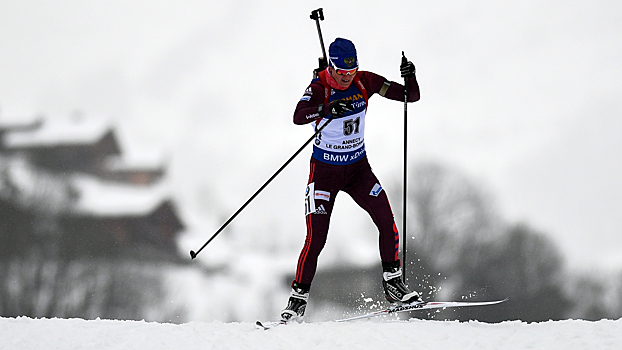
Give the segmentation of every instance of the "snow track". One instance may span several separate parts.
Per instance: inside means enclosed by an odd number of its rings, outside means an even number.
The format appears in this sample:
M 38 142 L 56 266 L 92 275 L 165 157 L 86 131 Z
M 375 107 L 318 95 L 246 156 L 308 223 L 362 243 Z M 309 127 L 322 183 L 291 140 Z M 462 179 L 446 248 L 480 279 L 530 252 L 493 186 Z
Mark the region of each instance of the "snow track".
M 387 318 L 347 323 L 326 322 L 293 324 L 266 331 L 258 330 L 253 323 L 193 322 L 181 325 L 130 321 L 68 319 L 34 319 L 22 317 L 17 318 L 0 318 L 0 350 L 25 349 L 140 349 L 159 350 L 182 349 L 324 349 L 443 349 L 447 350 L 516 349 L 588 349 L 593 350 L 622 348 L 622 320 L 604 320 L 593 322 L 576 320 L 556 321 L 529 324 L 518 321 L 490 324 L 475 322 L 456 322 L 412 320 L 408 321 L 394 321 Z

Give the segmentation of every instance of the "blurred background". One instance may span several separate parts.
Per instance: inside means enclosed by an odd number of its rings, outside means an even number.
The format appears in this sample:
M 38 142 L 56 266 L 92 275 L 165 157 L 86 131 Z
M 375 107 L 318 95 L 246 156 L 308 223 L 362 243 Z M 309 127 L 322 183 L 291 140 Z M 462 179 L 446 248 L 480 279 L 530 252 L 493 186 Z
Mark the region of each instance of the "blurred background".
M 408 255 L 408 284 L 429 299 L 476 300 L 510 297 L 512 301 L 493 307 L 409 315 L 413 317 L 486 321 L 619 318 L 622 314 L 622 117 L 622 4 L 606 1 L 534 1 L 495 3 L 484 1 L 342 1 L 297 3 L 285 1 L 170 2 L 130 1 L 3 1 L 0 7 L 0 316 L 115 318 L 179 323 L 193 321 L 249 321 L 274 318 L 284 306 L 305 234 L 303 198 L 311 149 L 306 150 L 193 262 L 187 251 L 198 248 L 312 135 L 312 128 L 291 123 L 294 107 L 308 85 L 321 52 L 315 23 L 309 18 L 311 11 L 323 6 L 325 19 L 321 24 L 326 46 L 336 37 L 349 38 L 356 44 L 360 66 L 399 83 L 401 51 L 416 64 L 422 100 L 409 106 Z M 343 194 L 335 207 L 328 240 L 312 290 L 307 319 L 319 322 L 384 306 L 376 231 L 369 217 Z M 389 195 L 401 230 L 403 104 L 373 96 L 368 110 L 366 142 L 370 163 Z

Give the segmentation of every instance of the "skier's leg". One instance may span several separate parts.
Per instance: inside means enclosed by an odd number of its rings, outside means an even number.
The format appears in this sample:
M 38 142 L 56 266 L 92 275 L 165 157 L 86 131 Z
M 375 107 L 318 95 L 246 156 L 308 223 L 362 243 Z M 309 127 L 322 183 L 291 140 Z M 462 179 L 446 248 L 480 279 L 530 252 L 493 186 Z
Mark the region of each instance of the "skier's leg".
M 356 168 L 352 172 L 352 176 L 347 187 L 343 190 L 348 193 L 358 205 L 368 213 L 379 231 L 379 245 L 381 260 L 384 263 L 394 262 L 399 260 L 398 254 L 399 248 L 399 236 L 393 213 L 387 195 L 376 176 L 373 173 L 366 158 L 355 164 Z
M 292 289 L 287 307 L 281 312 L 281 318 L 286 321 L 303 317 L 306 307 L 310 289 L 316 270 L 318 257 L 326 242 L 330 220 L 335 198 L 338 192 L 339 184 L 337 180 L 339 178 L 335 172 L 335 167 L 312 160 L 305 201 L 306 213 L 305 219 L 307 228 L 306 239 L 298 260 L 295 278 L 291 285 Z
M 337 172 L 339 169 L 333 166 L 312 160 L 310 173 L 305 201 L 307 210 L 305 219 L 307 231 L 304 245 L 299 257 L 296 272 L 296 277 L 294 282 L 304 286 L 310 285 L 315 274 L 318 257 L 326 242 L 330 221 L 335 199 L 340 187 L 340 177 Z
M 410 303 L 422 300 L 418 293 L 409 289 L 402 280 L 402 272 L 398 255 L 399 245 L 399 235 L 392 211 L 386 193 L 373 173 L 366 159 L 357 164 L 357 169 L 353 170 L 351 180 L 344 191 L 350 194 L 357 204 L 368 212 L 379 231 L 379 242 L 383 271 L 383 286 L 387 301 L 394 302 Z
M 305 219 L 307 230 L 305 242 L 302 250 L 299 256 L 296 272 L 295 282 L 303 286 L 310 285 L 316 272 L 317 261 L 320 253 L 325 245 L 329 226 L 330 218 L 332 211 L 332 205 L 324 204 L 324 209 L 319 213 L 308 214 Z

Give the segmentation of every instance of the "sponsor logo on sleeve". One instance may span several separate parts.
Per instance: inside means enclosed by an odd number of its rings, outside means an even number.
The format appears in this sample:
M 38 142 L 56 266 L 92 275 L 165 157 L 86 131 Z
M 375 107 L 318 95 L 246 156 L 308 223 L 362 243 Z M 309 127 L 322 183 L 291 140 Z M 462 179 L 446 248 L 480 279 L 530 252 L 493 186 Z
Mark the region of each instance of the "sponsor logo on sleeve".
M 305 91 L 305 92 L 300 101 L 309 101 L 311 98 L 313 94 L 312 88 L 310 87 L 308 87 Z

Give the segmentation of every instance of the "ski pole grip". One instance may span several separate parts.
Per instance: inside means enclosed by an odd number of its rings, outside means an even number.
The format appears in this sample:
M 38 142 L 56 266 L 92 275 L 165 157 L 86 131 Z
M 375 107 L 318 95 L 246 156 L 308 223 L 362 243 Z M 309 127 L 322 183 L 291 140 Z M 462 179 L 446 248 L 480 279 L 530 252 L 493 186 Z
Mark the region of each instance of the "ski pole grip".
M 408 61 L 406 57 L 405 56 L 404 51 L 402 51 L 402 57 L 401 64 L 401 68 L 408 64 Z M 405 75 L 404 80 L 405 84 L 408 80 L 408 77 L 406 76 Z M 407 86 L 405 85 L 405 95 L 406 97 L 407 91 Z

